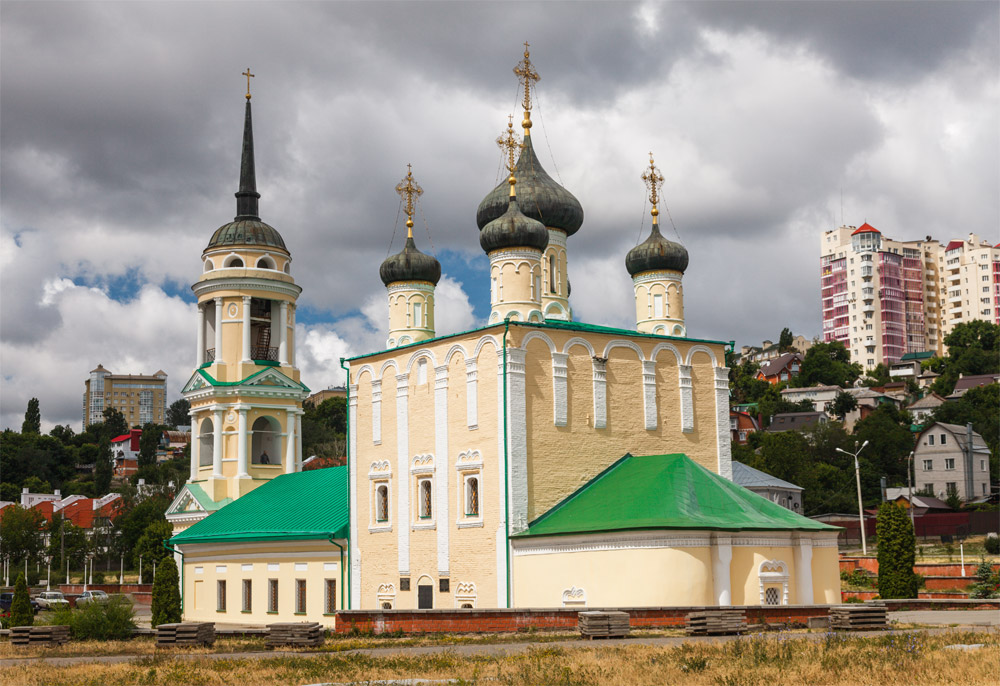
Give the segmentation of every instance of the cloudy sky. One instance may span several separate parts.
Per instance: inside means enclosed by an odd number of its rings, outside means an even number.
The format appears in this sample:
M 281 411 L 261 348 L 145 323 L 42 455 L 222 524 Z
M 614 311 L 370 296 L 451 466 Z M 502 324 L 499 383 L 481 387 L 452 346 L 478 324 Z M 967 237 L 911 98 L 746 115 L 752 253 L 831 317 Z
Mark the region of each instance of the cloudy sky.
M 641 174 L 651 150 L 666 179 L 662 197 L 691 260 L 685 279 L 687 326 L 692 336 L 758 344 L 786 327 L 810 337 L 820 333 L 818 261 L 821 231 L 867 221 L 894 238 L 994 236 L 999 228 L 998 2 L 406 3 L 376 2 L 2 2 L 0 12 L 0 427 L 19 427 L 28 398 L 40 397 L 45 428 L 64 422 L 79 430 L 83 381 L 97 363 L 122 374 L 168 371 L 172 401 L 195 363 L 195 310 L 189 286 L 201 272 L 200 254 L 213 231 L 235 214 L 246 67 L 251 67 L 260 216 L 280 231 L 294 258 L 293 275 L 304 290 L 299 302 L 299 359 L 304 381 L 315 390 L 342 381 L 338 358 L 380 348 L 388 318 L 377 265 L 401 246 L 403 230 L 395 187 L 410 162 L 425 192 L 416 221 L 417 242 L 444 264 L 438 303 L 438 333 L 473 327 L 488 316 L 488 285 L 474 217 L 479 200 L 499 181 L 499 153 L 493 141 L 518 108 L 515 66 L 527 39 L 539 74 L 533 136 L 542 164 L 584 205 L 585 225 L 569 242 L 575 317 L 593 323 L 634 326 L 631 286 L 622 259 L 649 229 Z

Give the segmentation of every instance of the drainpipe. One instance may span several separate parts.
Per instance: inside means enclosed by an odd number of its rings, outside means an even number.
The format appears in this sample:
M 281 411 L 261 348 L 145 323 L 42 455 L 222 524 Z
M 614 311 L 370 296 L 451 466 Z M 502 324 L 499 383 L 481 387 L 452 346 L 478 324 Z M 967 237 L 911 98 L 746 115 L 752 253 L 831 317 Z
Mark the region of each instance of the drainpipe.
M 180 572 L 180 595 L 182 616 L 183 618 L 184 606 L 184 586 L 183 582 L 184 578 L 184 560 L 183 562 L 184 555 L 183 551 L 168 546 L 166 539 L 161 543 L 165 549 L 175 554 L 180 555 L 181 559 Z M 154 576 L 154 585 L 155 583 L 155 574 Z
M 508 443 L 508 419 L 507 348 L 507 338 L 510 320 L 509 315 L 504 319 L 505 327 L 503 337 L 503 420 L 504 442 L 504 483 L 506 512 L 504 513 L 505 529 L 506 586 L 507 596 L 506 604 L 509 609 L 511 605 L 511 570 L 509 538 L 510 534 L 509 470 L 508 459 L 509 450 Z
M 346 609 L 344 606 L 344 548 L 334 540 L 334 534 L 330 533 L 328 541 L 338 548 L 340 552 L 341 593 L 341 609 Z M 348 534 L 348 547 L 349 545 L 349 532 Z
M 347 542 L 348 540 L 348 565 L 350 565 L 350 525 L 352 521 L 351 480 L 350 460 L 351 456 L 350 451 L 350 435 L 351 431 L 350 418 L 350 377 L 349 370 L 344 366 L 345 358 L 340 358 L 340 366 L 346 375 L 345 379 L 346 397 L 347 405 L 345 415 L 346 431 L 346 447 L 347 457 L 346 461 L 348 492 L 347 490 L 348 504 L 348 522 L 349 524 Z M 342 608 L 345 607 L 343 601 L 343 576 L 344 572 L 343 567 L 343 551 L 341 551 L 341 590 L 342 594 L 341 603 Z M 348 605 L 351 605 L 351 589 L 348 587 L 347 594 Z M 351 584 L 351 578 L 352 570 L 349 569 L 347 574 L 348 584 Z

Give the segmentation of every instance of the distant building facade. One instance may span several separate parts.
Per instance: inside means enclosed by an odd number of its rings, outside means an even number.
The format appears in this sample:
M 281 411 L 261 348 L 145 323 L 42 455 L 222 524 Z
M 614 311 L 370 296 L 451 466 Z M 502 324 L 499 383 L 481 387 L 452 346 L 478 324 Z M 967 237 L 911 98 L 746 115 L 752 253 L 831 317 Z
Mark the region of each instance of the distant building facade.
M 739 352 L 734 357 L 734 365 L 747 361 L 759 363 L 763 363 L 777 358 L 786 353 L 780 349 L 779 344 L 765 339 L 760 346 L 742 346 Z M 791 348 L 798 353 L 805 354 L 813 346 L 813 341 L 797 334 L 792 340 Z
M 166 411 L 166 384 L 167 374 L 161 370 L 149 375 L 115 374 L 99 364 L 91 373 L 86 381 L 83 399 L 82 428 L 86 429 L 87 425 L 104 421 L 103 411 L 108 407 L 113 407 L 121 412 L 130 427 L 143 425 L 149 422 L 164 424 Z
M 802 487 L 783 480 L 734 460 L 732 464 L 733 470 L 733 482 L 769 500 L 774 503 L 800 514 L 802 513 Z
M 989 494 L 989 483 L 990 479 L 989 464 L 990 452 L 983 438 L 969 427 L 937 422 L 924 429 L 918 436 L 913 458 L 917 484 L 922 492 L 929 492 L 942 499 L 954 493 L 964 501 Z
M 763 380 L 773 385 L 788 381 L 799 373 L 803 357 L 800 353 L 786 353 L 761 365 L 755 378 L 759 380 Z

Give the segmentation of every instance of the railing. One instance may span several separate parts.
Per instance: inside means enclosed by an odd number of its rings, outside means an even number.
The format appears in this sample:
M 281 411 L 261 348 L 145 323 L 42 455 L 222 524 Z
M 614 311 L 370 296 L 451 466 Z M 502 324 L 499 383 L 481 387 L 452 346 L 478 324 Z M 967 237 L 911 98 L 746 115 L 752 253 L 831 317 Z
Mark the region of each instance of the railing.
M 256 360 L 269 361 L 278 362 L 278 347 L 258 346 L 251 346 L 251 359 Z
M 205 354 L 205 363 L 212 363 L 215 361 L 216 353 L 216 348 L 206 349 Z

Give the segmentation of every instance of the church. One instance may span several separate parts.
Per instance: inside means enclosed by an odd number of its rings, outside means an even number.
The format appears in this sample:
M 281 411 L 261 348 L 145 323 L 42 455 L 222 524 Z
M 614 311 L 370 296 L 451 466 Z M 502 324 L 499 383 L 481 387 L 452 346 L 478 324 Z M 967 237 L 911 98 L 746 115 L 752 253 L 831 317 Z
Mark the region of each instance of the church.
M 396 189 L 404 201 L 408 233 L 403 249 L 379 266 L 390 310 L 385 349 L 341 361 L 348 376 L 348 465 L 302 474 L 298 416 L 306 393 L 294 365 L 294 303 L 299 291 L 290 275 L 291 257 L 277 232 L 258 218 L 248 94 L 237 218 L 217 231 L 203 254 L 205 272 L 193 288 L 199 296 L 198 368 L 185 388 L 199 437 L 199 452 L 192 451 L 191 479 L 167 513 L 176 530 L 171 542 L 181 566 L 185 618 L 267 623 L 292 617 L 330 623 L 337 607 L 375 609 L 797 604 L 840 602 L 836 529 L 790 512 L 732 483 L 726 342 L 690 338 L 685 327 L 682 279 L 690 259 L 685 248 L 661 235 L 658 219 L 662 178 L 652 158 L 642 177 L 650 194 L 652 225 L 648 238 L 624 255 L 623 278 L 631 278 L 635 295 L 634 331 L 573 321 L 568 273 L 570 243 L 585 221 L 581 203 L 546 173 L 533 149 L 531 93 L 538 78 L 527 47 L 515 71 L 524 90 L 520 141 L 511 122 L 499 140 L 510 175 L 478 203 L 479 243 L 490 262 L 481 287 L 489 289 L 491 312 L 484 326 L 469 332 L 437 336 L 434 323 L 435 289 L 442 272 L 438 261 L 418 248 L 412 232 L 415 199 L 423 192 L 410 169 Z M 212 356 L 203 348 L 210 332 L 216 338 Z M 272 335 L 279 341 L 276 351 L 263 350 Z M 225 600 L 239 588 L 242 604 Z M 321 492 L 324 507 L 308 505 Z

